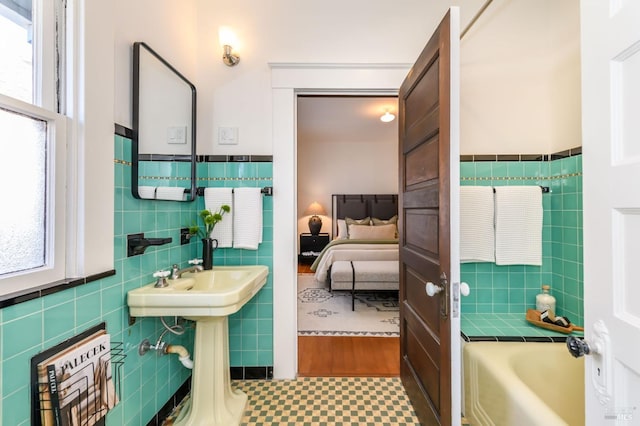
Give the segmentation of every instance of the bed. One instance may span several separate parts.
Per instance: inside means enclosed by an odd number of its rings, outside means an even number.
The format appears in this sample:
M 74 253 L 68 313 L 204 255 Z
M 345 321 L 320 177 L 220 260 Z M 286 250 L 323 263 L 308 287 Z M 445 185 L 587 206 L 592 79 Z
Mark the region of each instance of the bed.
M 353 293 L 358 290 L 398 290 L 398 261 L 399 257 L 397 231 L 398 196 L 394 194 L 333 194 L 332 199 L 332 221 L 334 238 L 322 251 L 311 267 L 317 281 L 328 282 L 331 290 L 349 290 Z

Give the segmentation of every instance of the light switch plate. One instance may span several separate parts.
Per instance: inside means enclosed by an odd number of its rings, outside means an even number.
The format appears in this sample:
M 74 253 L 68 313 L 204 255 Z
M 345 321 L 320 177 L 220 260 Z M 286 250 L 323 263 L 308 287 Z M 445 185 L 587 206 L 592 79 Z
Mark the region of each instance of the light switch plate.
M 223 145 L 234 145 L 238 144 L 238 127 L 219 127 L 218 144 Z
M 187 131 L 186 126 L 172 126 L 167 128 L 167 144 L 186 144 L 186 135 Z

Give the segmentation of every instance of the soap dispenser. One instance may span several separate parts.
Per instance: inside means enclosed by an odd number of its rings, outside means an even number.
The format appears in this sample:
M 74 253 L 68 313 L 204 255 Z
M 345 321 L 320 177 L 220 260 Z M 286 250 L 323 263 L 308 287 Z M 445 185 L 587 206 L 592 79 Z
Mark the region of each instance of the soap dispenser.
M 545 284 L 546 285 L 542 285 L 542 292 L 536 296 L 536 311 L 542 312 L 548 310 L 554 315 L 556 311 L 556 302 L 555 297 L 550 294 L 550 286 Z

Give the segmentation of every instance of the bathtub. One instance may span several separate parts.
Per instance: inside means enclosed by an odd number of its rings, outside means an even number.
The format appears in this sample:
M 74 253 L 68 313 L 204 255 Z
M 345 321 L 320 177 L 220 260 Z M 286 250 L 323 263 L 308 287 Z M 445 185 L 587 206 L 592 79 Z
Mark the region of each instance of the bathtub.
M 554 425 L 584 425 L 584 358 L 575 359 L 568 352 L 564 343 L 471 342 L 465 345 L 463 349 L 465 416 L 473 426 L 494 425 L 501 426 Z

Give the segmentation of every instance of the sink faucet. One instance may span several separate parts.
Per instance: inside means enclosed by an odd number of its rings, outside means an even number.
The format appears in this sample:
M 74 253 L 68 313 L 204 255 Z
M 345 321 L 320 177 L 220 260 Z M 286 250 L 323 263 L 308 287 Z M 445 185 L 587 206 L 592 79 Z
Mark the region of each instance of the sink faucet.
M 182 269 L 179 269 L 178 265 L 175 263 L 172 267 L 171 279 L 174 280 L 180 278 L 181 278 L 182 274 L 188 272 L 200 272 L 204 270 L 202 266 L 194 261 L 188 261 L 193 265 Z

